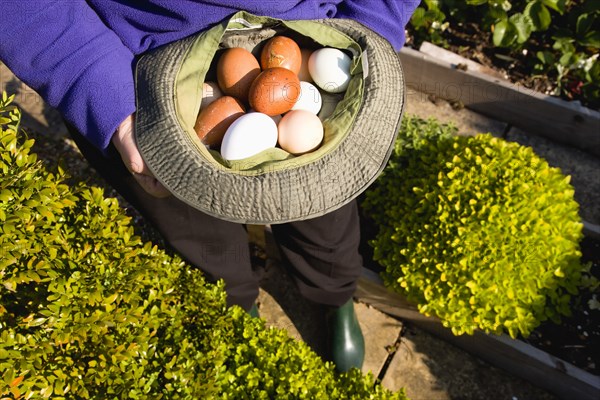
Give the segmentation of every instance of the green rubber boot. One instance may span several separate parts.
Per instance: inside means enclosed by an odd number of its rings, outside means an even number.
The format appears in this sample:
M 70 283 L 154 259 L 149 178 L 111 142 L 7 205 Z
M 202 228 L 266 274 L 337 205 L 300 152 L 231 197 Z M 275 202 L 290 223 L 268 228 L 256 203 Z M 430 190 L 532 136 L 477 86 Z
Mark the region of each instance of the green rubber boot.
M 352 368 L 356 368 L 361 369 L 364 361 L 365 351 L 365 347 L 364 338 L 357 317 L 355 313 L 353 300 L 351 299 L 340 307 L 329 307 L 327 313 L 327 326 L 328 340 L 330 348 L 331 358 L 339 372 L 346 372 Z

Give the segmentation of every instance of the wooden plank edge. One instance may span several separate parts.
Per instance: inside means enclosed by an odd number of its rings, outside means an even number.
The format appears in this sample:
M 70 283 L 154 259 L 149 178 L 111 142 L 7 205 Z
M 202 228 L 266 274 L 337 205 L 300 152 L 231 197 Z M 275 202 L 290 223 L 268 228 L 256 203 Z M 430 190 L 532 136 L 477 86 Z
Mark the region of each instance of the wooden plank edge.
M 479 72 L 495 78 L 506 80 L 504 76 L 499 72 L 489 67 L 459 55 L 451 51 L 438 46 L 430 42 L 424 41 L 419 48 L 419 52 L 423 53 L 440 60 L 445 61 L 450 63 L 452 68 L 461 68 L 460 66 L 469 70 Z
M 600 225 L 598 225 L 585 221 L 583 221 L 583 234 L 591 238 L 598 239 L 600 240 Z
M 455 336 L 450 329 L 444 327 L 439 319 L 434 317 L 428 317 L 419 313 L 415 306 L 409 302 L 402 296 L 385 288 L 379 276 L 374 272 L 363 268 L 363 274 L 360 279 L 356 295 L 357 299 L 393 316 L 410 321 L 416 326 L 513 375 L 526 380 L 539 387 L 563 399 L 596 400 L 600 397 L 600 378 L 547 353 L 519 340 L 515 340 L 505 335 L 488 335 L 482 332 L 477 332 L 472 336 L 467 335 Z
M 474 71 L 463 71 L 452 67 L 452 63 L 434 58 L 405 46 L 399 53 L 404 69 L 408 92 L 409 102 L 411 94 L 420 92 L 434 95 L 447 100 L 461 103 L 465 106 L 483 114 L 518 127 L 528 132 L 547 137 L 553 140 L 580 148 L 600 157 L 600 112 L 550 96 Z

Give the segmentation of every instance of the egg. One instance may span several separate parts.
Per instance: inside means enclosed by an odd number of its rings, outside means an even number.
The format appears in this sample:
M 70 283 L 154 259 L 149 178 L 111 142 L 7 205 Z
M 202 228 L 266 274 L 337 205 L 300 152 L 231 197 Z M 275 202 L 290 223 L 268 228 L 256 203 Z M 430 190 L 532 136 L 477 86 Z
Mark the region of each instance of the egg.
M 321 108 L 322 104 L 322 100 L 321 95 L 319 91 L 315 86 L 308 82 L 300 81 L 300 95 L 297 101 L 292 108 L 292 110 L 306 110 L 314 114 L 318 114 Z
M 252 108 L 257 111 L 272 116 L 284 113 L 290 110 L 299 98 L 300 94 L 300 81 L 295 73 L 285 68 L 276 67 L 267 69 L 260 73 L 252 84 L 248 96 L 249 103 Z
M 322 89 L 331 93 L 340 93 L 347 89 L 350 78 L 350 71 L 351 61 L 350 57 L 340 50 L 333 48 L 321 48 L 313 52 L 310 57 L 308 63 L 309 72 L 314 82 Z
M 276 146 L 278 134 L 276 125 L 272 118 L 264 113 L 254 112 L 243 115 L 230 125 L 223 139 L 220 152 L 223 158 L 227 160 L 238 160 L 250 157 L 262 151 Z
M 319 118 L 311 112 L 304 110 L 292 110 L 284 115 L 278 126 L 278 142 L 280 147 L 290 153 L 296 155 L 307 153 L 316 150 L 319 146 L 323 139 L 324 133 L 323 126 Z
M 237 119 L 243 115 L 245 111 L 243 106 L 240 101 L 230 96 L 223 96 L 214 101 L 206 107 L 200 110 L 195 123 L 194 128 L 200 140 L 206 145 L 213 147 L 219 146 L 229 126 Z
M 270 117 L 276 124 L 277 125 L 280 121 L 282 117 L 281 113 L 276 115 L 270 116 Z M 246 112 L 248 113 L 255 112 L 257 112 L 251 108 L 248 108 Z
M 249 89 L 255 79 L 261 72 L 258 60 L 247 50 L 243 48 L 231 48 L 224 51 L 220 57 L 217 64 L 217 80 L 221 89 L 226 95 L 233 96 L 245 102 L 247 99 Z
M 261 60 L 260 65 L 263 70 L 270 68 L 279 67 L 285 68 L 290 70 L 297 74 L 300 70 L 302 62 L 302 56 L 300 48 L 295 41 L 285 36 L 275 36 L 267 41 L 261 52 Z
M 206 107 L 217 99 L 223 96 L 223 94 L 218 85 L 218 83 L 209 81 L 203 83 L 202 94 L 201 109 Z
M 312 83 L 313 81 L 308 69 L 308 61 L 313 51 L 313 50 L 305 48 L 301 48 L 301 65 L 299 73 L 298 71 L 298 76 L 300 81 L 304 81 Z

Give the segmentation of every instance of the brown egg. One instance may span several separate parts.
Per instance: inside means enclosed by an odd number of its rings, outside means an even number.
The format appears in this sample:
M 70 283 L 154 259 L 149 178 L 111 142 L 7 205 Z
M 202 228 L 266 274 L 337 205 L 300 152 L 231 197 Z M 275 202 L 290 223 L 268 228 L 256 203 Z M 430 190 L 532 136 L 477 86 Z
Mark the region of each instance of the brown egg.
M 267 41 L 261 52 L 261 66 L 263 70 L 270 68 L 280 67 L 288 69 L 292 71 L 297 75 L 300 70 L 302 59 L 301 50 L 294 40 L 284 36 L 275 36 Z
M 308 68 L 308 61 L 313 51 L 313 50 L 305 48 L 301 49 L 301 58 L 302 56 L 300 71 L 298 72 L 298 76 L 300 81 L 304 81 L 312 83 L 313 81 L 312 77 L 310 75 Z
M 251 107 L 256 111 L 272 116 L 284 113 L 290 110 L 299 98 L 300 94 L 300 81 L 295 73 L 288 69 L 278 67 L 264 70 L 254 81 L 249 92 L 248 99 Z
M 233 96 L 245 102 L 247 99 L 249 87 L 260 72 L 260 67 L 256 58 L 247 50 L 243 48 L 231 48 L 224 51 L 217 64 L 217 80 L 221 89 L 226 95 Z
M 229 126 L 238 118 L 243 115 L 245 111 L 243 106 L 240 101 L 233 97 L 229 96 L 224 96 L 217 99 L 199 112 L 194 128 L 198 136 L 203 143 L 212 147 L 216 147 L 220 146 L 222 140 Z

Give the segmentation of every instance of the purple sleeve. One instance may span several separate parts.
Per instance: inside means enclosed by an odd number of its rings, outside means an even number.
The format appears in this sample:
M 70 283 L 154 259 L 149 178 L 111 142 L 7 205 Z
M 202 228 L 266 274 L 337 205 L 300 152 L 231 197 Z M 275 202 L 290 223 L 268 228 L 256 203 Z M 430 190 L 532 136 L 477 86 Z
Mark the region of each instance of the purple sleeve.
M 117 126 L 129 115 L 135 111 L 132 65 L 133 55 L 122 43 L 115 33 L 108 29 L 85 1 L 18 0 L 0 2 L 0 59 L 24 82 L 38 92 L 47 103 L 56 109 L 94 145 L 101 150 L 106 149 Z
M 419 4 L 421 0 L 374 0 L 370 1 L 358 0 L 344 0 L 338 7 L 337 18 L 349 18 L 357 21 L 377 32 L 388 40 L 398 52 L 405 42 L 405 28 L 409 21 L 414 11 Z

